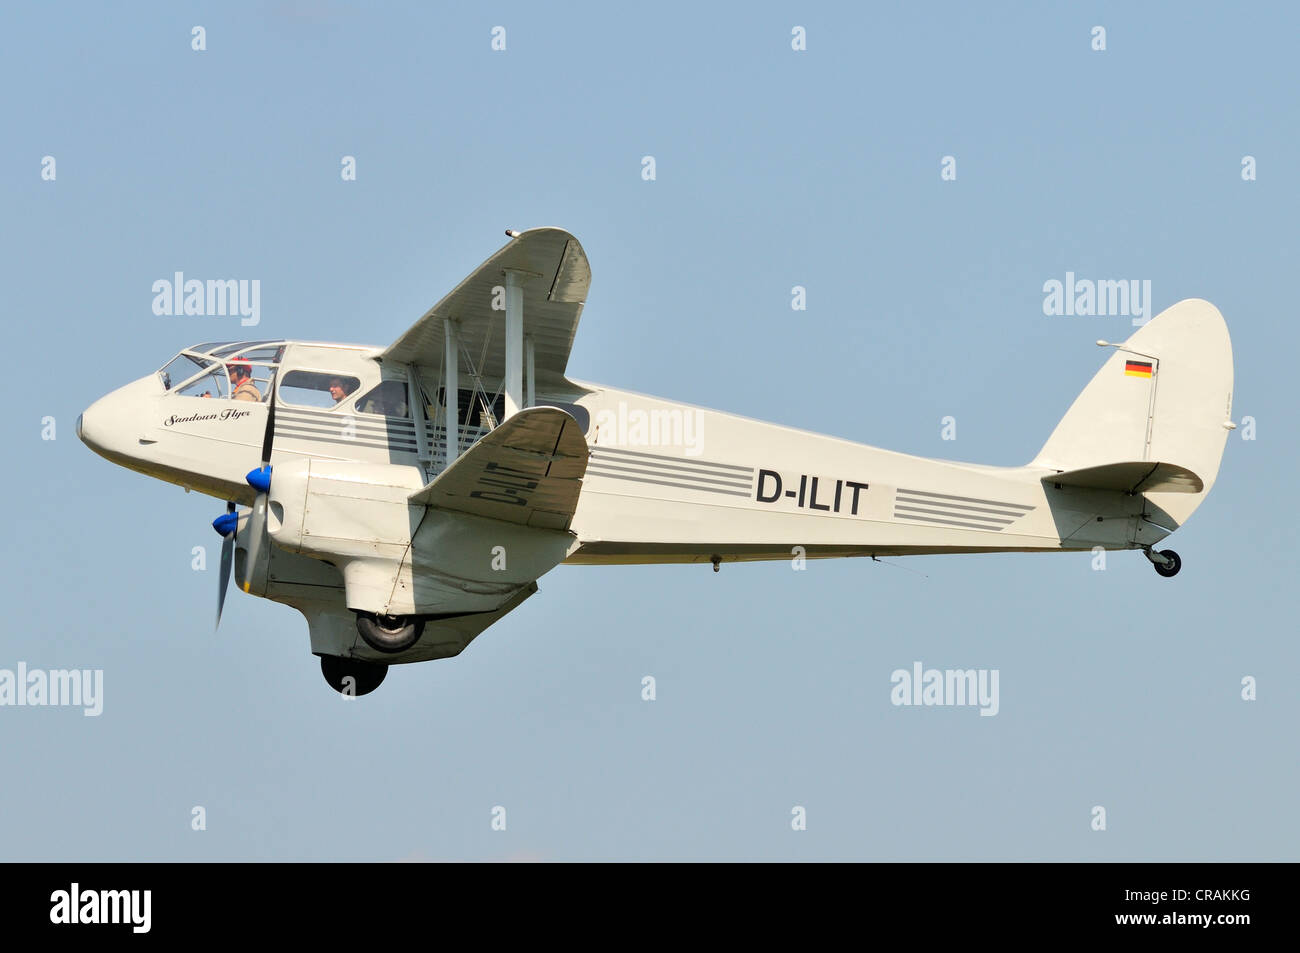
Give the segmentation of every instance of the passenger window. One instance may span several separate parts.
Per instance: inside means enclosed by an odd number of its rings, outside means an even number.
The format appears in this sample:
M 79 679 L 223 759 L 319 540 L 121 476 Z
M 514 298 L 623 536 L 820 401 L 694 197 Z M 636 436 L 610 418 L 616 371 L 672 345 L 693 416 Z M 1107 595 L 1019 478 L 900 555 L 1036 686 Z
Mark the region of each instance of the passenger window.
M 314 371 L 293 370 L 286 373 L 277 388 L 280 398 L 285 404 L 317 408 L 331 409 L 358 390 L 360 383 L 358 378 L 346 375 Z
M 402 381 L 390 380 L 383 382 L 355 402 L 356 410 L 361 413 L 407 418 L 410 416 L 407 394 L 407 384 Z

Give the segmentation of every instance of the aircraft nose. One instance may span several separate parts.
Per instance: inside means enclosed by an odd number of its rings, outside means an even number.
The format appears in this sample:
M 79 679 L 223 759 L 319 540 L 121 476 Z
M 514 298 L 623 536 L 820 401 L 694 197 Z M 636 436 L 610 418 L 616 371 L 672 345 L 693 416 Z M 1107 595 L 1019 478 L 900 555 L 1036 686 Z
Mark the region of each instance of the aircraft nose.
M 77 422 L 77 436 L 88 448 L 100 455 L 117 463 L 121 457 L 135 458 L 139 452 L 142 421 L 147 419 L 154 399 L 163 390 L 155 374 L 124 386 L 100 398 L 83 411 Z
M 102 455 L 106 448 L 99 424 L 104 398 L 90 405 L 77 419 L 76 428 L 77 437 L 92 450 Z
M 165 392 L 157 374 L 148 375 L 106 394 L 85 410 L 77 420 L 77 436 L 87 447 L 115 463 L 138 458 L 141 446 L 148 442 L 142 435 L 148 428 L 157 400 Z

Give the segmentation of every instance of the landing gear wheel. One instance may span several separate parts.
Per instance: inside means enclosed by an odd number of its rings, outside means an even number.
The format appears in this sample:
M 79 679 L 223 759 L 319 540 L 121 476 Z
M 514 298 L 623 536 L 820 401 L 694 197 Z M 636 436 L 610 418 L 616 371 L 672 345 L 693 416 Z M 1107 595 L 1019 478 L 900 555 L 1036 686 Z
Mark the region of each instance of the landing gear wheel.
M 425 620 L 406 617 L 379 616 L 369 613 L 357 613 L 357 628 L 365 643 L 378 652 L 389 654 L 400 653 L 410 648 L 421 637 Z
M 1157 562 L 1153 563 L 1156 572 L 1163 577 L 1172 577 L 1176 575 L 1181 568 L 1181 560 L 1177 553 L 1171 550 L 1156 552 L 1156 555 L 1163 557 L 1171 562 L 1167 565 L 1162 565 Z
M 388 669 L 388 665 L 338 657 L 321 655 L 322 675 L 330 686 L 341 694 L 357 697 L 368 694 L 376 689 L 384 681 Z

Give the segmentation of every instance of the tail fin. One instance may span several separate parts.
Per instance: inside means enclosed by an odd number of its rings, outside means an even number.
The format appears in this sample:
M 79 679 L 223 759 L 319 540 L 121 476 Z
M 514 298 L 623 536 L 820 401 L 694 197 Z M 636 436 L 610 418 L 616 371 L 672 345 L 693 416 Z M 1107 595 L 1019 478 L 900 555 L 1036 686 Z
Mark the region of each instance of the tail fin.
M 1149 490 L 1146 497 L 1176 525 L 1183 524 L 1208 493 L 1216 479 L 1228 432 L 1225 424 L 1230 420 L 1233 376 L 1231 343 L 1223 317 L 1213 305 L 1201 299 L 1186 299 L 1163 311 L 1119 346 L 1077 398 L 1030 466 L 1063 471 L 1074 471 L 1144 462 L 1189 471 L 1201 484 L 1194 492 L 1183 486 L 1179 491 Z M 1152 517 L 1166 523 L 1157 511 Z

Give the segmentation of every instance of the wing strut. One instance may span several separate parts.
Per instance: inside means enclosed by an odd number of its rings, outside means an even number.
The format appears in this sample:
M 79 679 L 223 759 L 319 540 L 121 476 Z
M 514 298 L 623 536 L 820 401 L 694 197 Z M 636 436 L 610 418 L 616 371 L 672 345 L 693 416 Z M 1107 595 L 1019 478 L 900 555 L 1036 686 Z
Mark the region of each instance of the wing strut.
M 445 467 L 449 467 L 458 458 L 460 438 L 458 395 L 459 346 L 457 321 L 447 319 L 444 323 L 445 341 L 445 382 L 444 386 L 445 404 Z
M 507 269 L 505 292 L 506 314 L 505 363 L 504 385 L 505 395 L 505 420 L 522 409 L 523 325 L 523 283 L 529 275 L 514 269 Z

